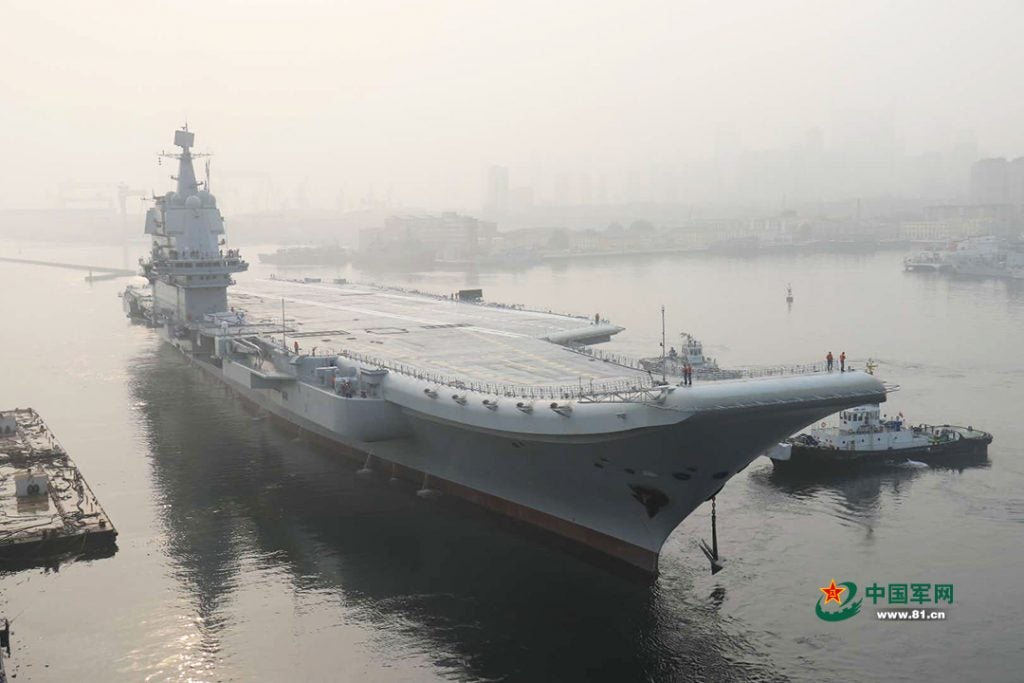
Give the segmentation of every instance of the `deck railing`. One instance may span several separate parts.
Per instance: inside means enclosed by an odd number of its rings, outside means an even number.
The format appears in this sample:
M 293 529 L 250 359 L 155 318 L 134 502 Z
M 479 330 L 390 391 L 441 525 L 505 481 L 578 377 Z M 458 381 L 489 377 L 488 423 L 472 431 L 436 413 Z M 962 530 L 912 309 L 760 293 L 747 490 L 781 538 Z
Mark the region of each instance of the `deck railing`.
M 466 380 L 456 376 L 430 371 L 411 365 L 347 349 L 338 350 L 327 347 L 316 347 L 321 356 L 335 355 L 347 358 L 359 363 L 384 369 L 440 386 L 495 396 L 543 400 L 624 401 L 650 401 L 662 396 L 660 373 L 644 366 L 640 359 L 624 354 L 612 353 L 570 341 L 562 347 L 567 351 L 623 368 L 635 374 L 631 377 L 618 380 L 581 380 L 574 384 L 548 385 L 533 385 L 508 382 L 489 382 Z M 823 363 L 751 367 L 717 371 L 699 371 L 695 377 L 696 382 L 736 380 L 827 373 L 827 366 Z M 279 339 L 269 330 L 262 330 L 262 334 L 268 335 L 273 346 L 281 348 Z M 388 287 L 386 289 L 424 295 L 419 290 Z M 374 283 L 366 286 L 385 288 Z M 848 364 L 848 370 L 853 371 L 852 364 Z
M 548 385 L 526 385 L 522 384 L 468 381 L 449 375 L 428 371 L 408 365 L 353 351 L 342 350 L 339 355 L 361 363 L 389 370 L 434 384 L 459 390 L 512 398 L 547 400 L 576 400 L 611 395 L 646 394 L 658 390 L 651 378 L 640 375 L 633 379 L 594 382 L 590 380 L 576 384 Z
M 827 373 L 827 366 L 824 362 L 803 364 L 764 366 L 752 366 L 744 368 L 713 370 L 698 370 L 694 377 L 699 381 L 719 381 L 733 379 L 745 379 L 823 373 Z M 564 346 L 573 352 L 626 368 L 656 376 L 661 372 L 652 367 L 645 367 L 641 360 L 626 355 L 607 352 L 584 345 L 570 342 Z M 853 365 L 848 363 L 847 370 L 852 371 Z M 833 372 L 839 372 L 837 363 Z
M 630 379 L 598 381 L 581 381 L 575 384 L 549 385 L 529 385 L 505 382 L 501 383 L 492 382 L 468 381 L 451 375 L 427 371 L 417 367 L 349 350 L 338 352 L 328 350 L 328 353 L 342 356 L 362 364 L 381 368 L 418 379 L 431 384 L 459 390 L 504 397 L 543 400 L 624 401 L 650 401 L 661 395 L 662 386 L 653 375 L 640 368 L 638 361 L 619 355 L 600 352 L 586 354 L 620 366 L 638 370 L 637 375 Z M 827 373 L 825 364 L 804 364 L 800 365 L 749 368 L 741 370 L 741 377 L 737 378 L 734 373 L 723 379 L 747 379 Z M 703 377 L 696 381 L 721 381 L 711 377 Z

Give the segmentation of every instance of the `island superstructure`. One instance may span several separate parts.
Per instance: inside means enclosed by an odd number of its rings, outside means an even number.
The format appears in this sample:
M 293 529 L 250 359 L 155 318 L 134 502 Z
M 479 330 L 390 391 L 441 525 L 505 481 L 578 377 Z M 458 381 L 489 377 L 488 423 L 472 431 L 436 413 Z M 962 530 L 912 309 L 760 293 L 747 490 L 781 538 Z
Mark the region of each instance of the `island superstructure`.
M 223 220 L 207 184 L 197 184 L 192 166 L 192 132 L 176 131 L 175 144 L 181 147 L 177 190 L 159 198 L 146 217 L 146 231 L 153 236 L 153 252 L 142 268 L 150 286 L 125 290 L 124 303 L 129 315 L 155 326 L 170 344 L 249 401 L 366 463 L 366 468 L 415 480 L 424 492 L 443 490 L 553 532 L 654 573 L 663 543 L 680 522 L 767 448 L 803 427 L 843 408 L 885 400 L 885 385 L 869 374 L 854 372 L 700 383 L 689 388 L 661 381 L 634 363 L 590 349 L 623 330 L 599 317 L 582 318 L 381 287 L 315 280 L 247 279 L 226 295 L 233 275 L 248 267 L 237 251 L 222 249 Z

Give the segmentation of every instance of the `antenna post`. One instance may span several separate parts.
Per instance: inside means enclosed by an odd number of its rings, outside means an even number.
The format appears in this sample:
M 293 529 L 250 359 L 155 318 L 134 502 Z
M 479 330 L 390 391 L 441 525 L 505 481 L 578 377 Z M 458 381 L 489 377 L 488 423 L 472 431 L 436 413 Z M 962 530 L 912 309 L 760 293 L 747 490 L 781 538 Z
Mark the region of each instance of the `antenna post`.
M 661 357 L 662 379 L 663 384 L 667 383 L 666 351 L 665 312 L 665 306 L 662 304 L 661 309 L 662 337 L 661 342 Z

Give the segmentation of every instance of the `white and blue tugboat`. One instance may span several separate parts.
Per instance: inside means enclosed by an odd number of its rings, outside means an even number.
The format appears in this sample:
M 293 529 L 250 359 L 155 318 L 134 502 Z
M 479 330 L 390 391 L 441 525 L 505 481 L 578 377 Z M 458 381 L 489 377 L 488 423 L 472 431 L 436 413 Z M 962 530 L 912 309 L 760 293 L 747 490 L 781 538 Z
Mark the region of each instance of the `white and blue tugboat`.
M 640 362 L 642 367 L 652 373 L 664 373 L 668 375 L 678 377 L 683 375 L 684 367 L 689 365 L 697 378 L 709 380 L 736 379 L 743 375 L 740 371 L 720 368 L 715 359 L 704 356 L 702 343 L 687 332 L 680 333 L 681 345 L 679 350 L 672 346 L 663 357 L 643 358 Z
M 825 422 L 788 440 L 769 454 L 776 468 L 790 470 L 833 469 L 860 466 L 898 465 L 915 462 L 931 465 L 954 465 L 985 460 L 993 435 L 973 428 L 950 425 L 927 425 L 907 426 L 901 415 L 891 419 L 883 419 L 878 404 L 867 404 L 839 412 L 839 426 L 828 426 Z

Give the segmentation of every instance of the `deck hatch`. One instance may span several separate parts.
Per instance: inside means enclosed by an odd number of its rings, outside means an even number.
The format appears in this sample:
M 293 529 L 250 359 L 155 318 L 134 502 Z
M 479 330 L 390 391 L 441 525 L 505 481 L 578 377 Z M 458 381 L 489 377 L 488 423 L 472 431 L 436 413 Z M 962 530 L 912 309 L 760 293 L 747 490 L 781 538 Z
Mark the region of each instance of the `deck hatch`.
M 408 333 L 408 330 L 404 328 L 392 327 L 377 327 L 375 328 L 366 328 L 364 331 L 371 334 L 387 335 L 396 334 L 403 334 Z
M 346 336 L 350 334 L 347 330 L 324 330 L 322 331 L 307 331 L 291 333 L 287 336 L 291 338 L 299 338 L 320 336 L 324 337 L 341 336 Z

